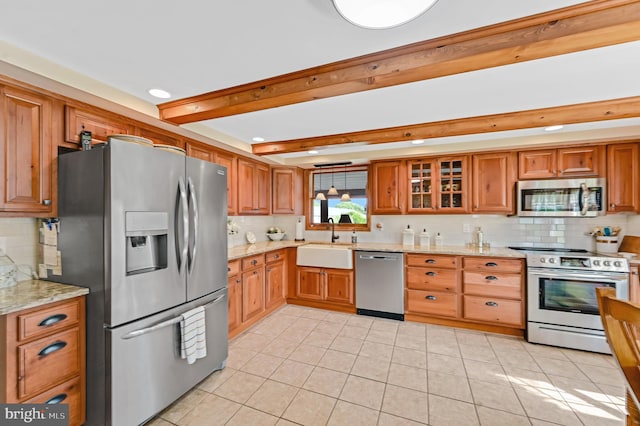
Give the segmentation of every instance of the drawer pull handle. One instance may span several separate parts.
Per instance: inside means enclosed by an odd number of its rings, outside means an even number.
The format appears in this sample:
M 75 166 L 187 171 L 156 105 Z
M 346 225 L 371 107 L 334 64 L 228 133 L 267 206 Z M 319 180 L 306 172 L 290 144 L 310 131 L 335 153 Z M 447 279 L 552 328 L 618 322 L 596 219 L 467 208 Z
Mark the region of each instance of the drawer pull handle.
M 38 356 L 43 357 L 51 354 L 64 348 L 67 344 L 67 343 L 63 341 L 59 341 L 47 346 L 41 350 L 38 354 Z
M 497 280 L 499 279 L 495 276 L 491 275 L 487 276 L 486 275 L 485 279 L 491 281 Z
M 276 259 L 279 259 L 279 254 L 277 254 L 273 257 Z
M 437 300 L 437 297 L 432 295 L 427 295 L 429 296 L 425 296 L 425 299 L 430 300 Z
M 425 263 L 433 264 L 437 262 L 433 259 L 428 259 L 424 261 L 426 262 Z
M 67 394 L 63 393 L 61 394 L 59 394 L 46 401 L 45 404 L 57 404 L 61 403 L 67 398 Z
M 48 327 L 66 319 L 68 315 L 64 314 L 56 314 L 48 317 L 41 321 L 38 325 L 38 326 L 43 327 Z
M 433 276 L 432 277 L 437 275 L 437 273 L 432 271 L 428 272 L 426 272 L 425 275 L 429 276 Z
M 255 265 L 259 262 L 258 261 L 254 259 L 254 260 L 251 261 L 252 266 L 253 265 Z
M 497 307 L 498 305 L 498 303 L 491 301 L 489 301 L 484 304 L 491 307 Z
M 493 262 L 488 262 L 484 265 L 487 267 L 497 267 L 498 265 L 497 263 Z

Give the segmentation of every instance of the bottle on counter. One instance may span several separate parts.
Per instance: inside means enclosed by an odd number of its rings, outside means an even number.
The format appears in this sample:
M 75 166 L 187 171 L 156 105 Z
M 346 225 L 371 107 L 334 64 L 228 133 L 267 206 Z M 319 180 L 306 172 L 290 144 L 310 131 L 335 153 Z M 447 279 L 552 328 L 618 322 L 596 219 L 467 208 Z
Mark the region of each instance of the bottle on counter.
M 351 243 L 353 244 L 357 244 L 357 235 L 355 231 L 355 229 L 352 233 L 351 238 Z
M 482 248 L 484 244 L 484 235 L 482 229 L 481 231 L 481 227 L 478 227 L 476 233 L 476 243 L 479 248 Z
M 429 232 L 427 232 L 425 228 L 423 231 L 420 235 L 419 241 L 421 247 L 429 247 L 431 244 L 431 240 Z
M 408 246 L 413 246 L 414 244 L 415 235 L 413 229 L 410 228 L 410 225 L 407 225 L 407 227 L 402 233 L 402 239 L 403 245 Z
M 437 234 L 435 237 L 435 243 L 436 247 L 442 247 L 443 245 L 443 237 L 439 234 L 441 233 L 437 233 Z

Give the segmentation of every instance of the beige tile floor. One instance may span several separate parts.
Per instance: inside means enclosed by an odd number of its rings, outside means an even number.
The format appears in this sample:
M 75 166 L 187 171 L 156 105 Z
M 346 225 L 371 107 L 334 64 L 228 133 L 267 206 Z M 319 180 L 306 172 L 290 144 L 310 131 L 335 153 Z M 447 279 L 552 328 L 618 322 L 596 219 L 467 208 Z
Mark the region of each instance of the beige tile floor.
M 181 425 L 424 425 L 440 426 L 495 425 L 584 425 L 603 426 L 624 424 L 624 391 L 622 379 L 611 356 L 530 344 L 518 338 L 446 327 L 380 319 L 288 305 L 269 316 L 230 342 L 228 363 L 224 370 L 211 375 L 151 422 L 152 426 Z

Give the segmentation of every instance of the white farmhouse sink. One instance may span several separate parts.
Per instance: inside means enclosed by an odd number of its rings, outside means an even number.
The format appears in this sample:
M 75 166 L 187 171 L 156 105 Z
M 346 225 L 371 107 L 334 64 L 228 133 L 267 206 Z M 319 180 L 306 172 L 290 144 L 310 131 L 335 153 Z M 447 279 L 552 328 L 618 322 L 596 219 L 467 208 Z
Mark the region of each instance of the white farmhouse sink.
M 316 244 L 308 244 L 297 247 L 297 265 L 304 266 L 308 266 L 343 269 L 353 269 L 353 260 L 352 251 L 350 247 L 344 245 Z

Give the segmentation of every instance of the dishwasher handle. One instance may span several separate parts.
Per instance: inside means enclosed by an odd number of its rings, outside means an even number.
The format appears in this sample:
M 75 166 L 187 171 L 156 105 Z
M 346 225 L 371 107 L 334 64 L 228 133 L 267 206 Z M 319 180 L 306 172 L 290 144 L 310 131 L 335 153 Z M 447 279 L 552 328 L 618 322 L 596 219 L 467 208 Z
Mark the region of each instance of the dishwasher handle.
M 377 260 L 396 261 L 401 259 L 398 257 L 393 256 L 377 255 L 361 255 L 363 254 L 359 255 L 359 259 L 364 260 Z

